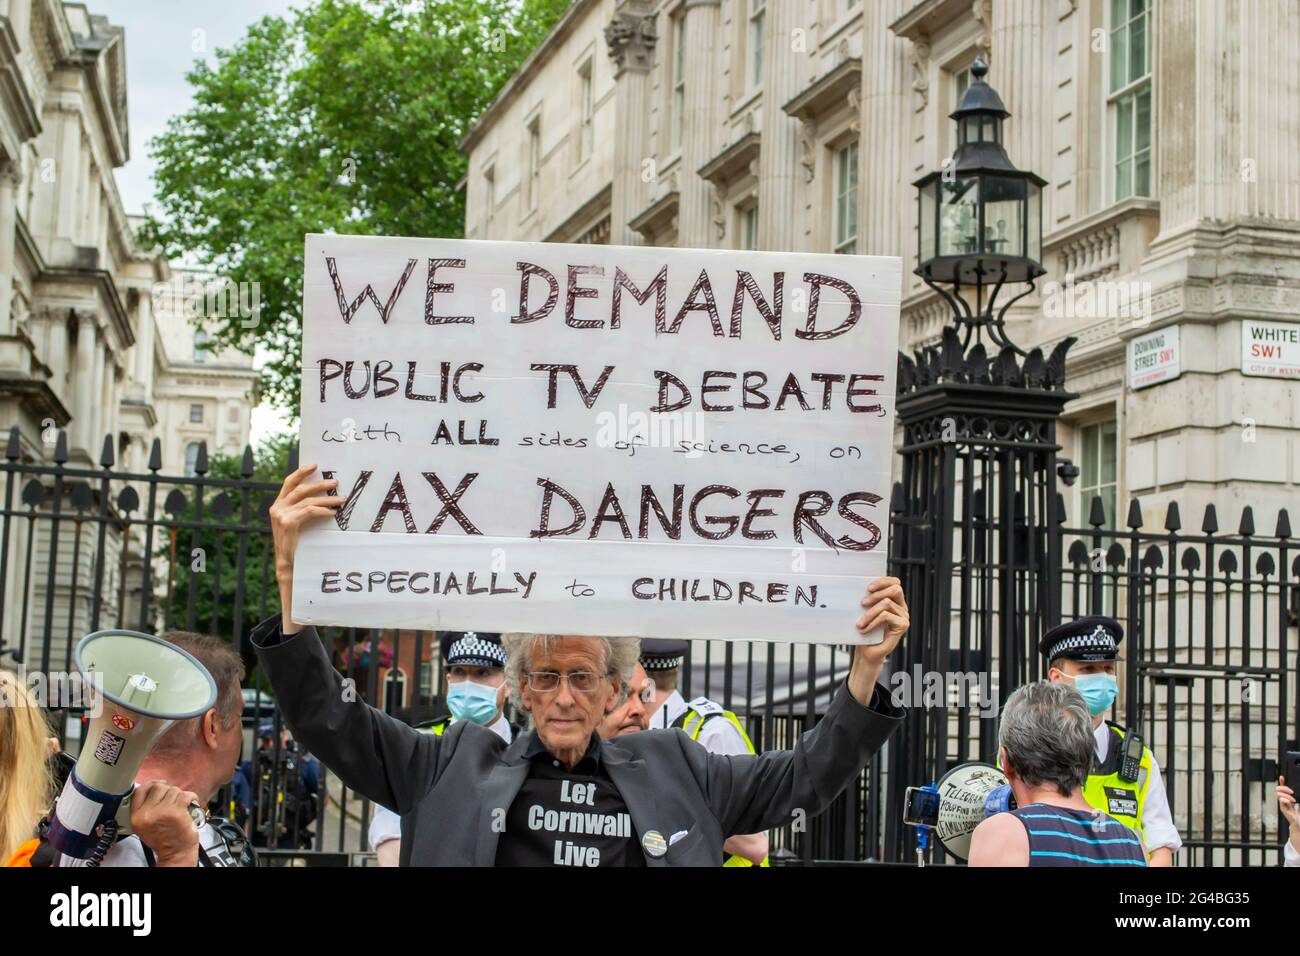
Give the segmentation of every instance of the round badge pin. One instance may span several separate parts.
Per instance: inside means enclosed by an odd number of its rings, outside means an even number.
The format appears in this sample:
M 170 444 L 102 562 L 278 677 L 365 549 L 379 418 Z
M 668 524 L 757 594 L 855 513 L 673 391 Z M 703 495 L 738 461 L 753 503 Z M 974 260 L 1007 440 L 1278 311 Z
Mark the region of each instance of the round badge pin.
M 641 841 L 643 849 L 649 856 L 657 858 L 665 855 L 667 850 L 667 842 L 662 834 L 655 830 L 650 830 L 644 834 Z

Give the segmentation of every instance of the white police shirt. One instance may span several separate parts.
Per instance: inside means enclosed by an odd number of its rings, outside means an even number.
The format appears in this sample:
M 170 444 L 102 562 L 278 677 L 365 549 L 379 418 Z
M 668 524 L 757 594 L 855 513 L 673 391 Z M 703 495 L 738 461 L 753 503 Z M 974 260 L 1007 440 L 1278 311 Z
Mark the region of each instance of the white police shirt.
M 1142 810 L 1141 821 L 1145 846 L 1148 855 L 1161 847 L 1166 847 L 1175 854 L 1183 845 L 1179 834 L 1173 822 L 1166 791 L 1158 763 L 1152 753 L 1150 779 Z M 1094 731 L 1097 759 L 1104 762 L 1108 753 L 1110 734 L 1108 726 L 1104 720 Z
M 725 717 L 706 720 L 696 740 L 709 752 L 720 755 L 749 755 L 751 751 L 737 728 Z M 671 727 L 678 718 L 689 709 L 687 703 L 675 688 L 649 720 L 649 729 L 665 729 Z
M 368 838 L 371 850 L 376 851 L 379 845 L 390 840 L 399 840 L 401 835 L 400 828 L 400 817 L 396 813 L 376 802 L 368 834 Z M 510 724 L 503 714 L 486 729 L 492 730 L 508 744 L 512 743 L 512 732 Z M 455 723 L 457 719 L 453 718 L 449 723 Z
M 146 867 L 150 865 L 139 837 L 132 834 L 119 840 L 108 850 L 100 864 L 101 867 Z M 238 861 L 233 858 L 217 830 L 206 821 L 199 831 L 200 844 L 207 859 L 207 864 L 216 867 L 238 867 Z M 87 861 L 62 855 L 59 867 L 87 867 Z

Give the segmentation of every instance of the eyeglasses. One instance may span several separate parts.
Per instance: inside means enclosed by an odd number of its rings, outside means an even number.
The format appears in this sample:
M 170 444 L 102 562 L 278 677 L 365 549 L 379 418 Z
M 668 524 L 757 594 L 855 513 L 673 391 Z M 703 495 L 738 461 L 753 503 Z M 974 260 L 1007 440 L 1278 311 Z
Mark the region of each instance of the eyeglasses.
M 594 672 L 582 671 L 571 672 L 566 674 L 548 671 L 528 672 L 526 676 L 532 689 L 542 693 L 550 693 L 558 690 L 562 678 L 566 680 L 571 690 L 582 693 L 593 693 L 600 684 L 602 676 Z

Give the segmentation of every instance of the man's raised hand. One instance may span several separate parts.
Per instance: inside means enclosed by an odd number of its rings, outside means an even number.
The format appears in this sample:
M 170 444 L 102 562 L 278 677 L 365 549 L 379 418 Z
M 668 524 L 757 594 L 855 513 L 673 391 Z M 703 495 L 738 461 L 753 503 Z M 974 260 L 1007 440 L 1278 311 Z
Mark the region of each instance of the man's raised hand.
M 290 602 L 293 574 L 294 556 L 301 530 L 309 522 L 333 516 L 347 500 L 332 493 L 337 487 L 337 479 L 323 479 L 309 480 L 318 467 L 314 464 L 307 464 L 300 467 L 285 478 L 277 498 L 269 510 L 276 562 L 276 575 L 280 590 L 284 633 L 288 634 L 296 631 L 297 627 L 292 625 Z
M 898 645 L 911 624 L 900 580 L 894 577 L 880 577 L 871 581 L 861 604 L 865 610 L 855 623 L 859 634 L 864 635 L 879 627 L 884 628 L 884 640 L 877 644 L 865 644 L 856 646 L 849 682 L 851 692 L 864 705 L 870 701 L 872 690 L 886 659 Z

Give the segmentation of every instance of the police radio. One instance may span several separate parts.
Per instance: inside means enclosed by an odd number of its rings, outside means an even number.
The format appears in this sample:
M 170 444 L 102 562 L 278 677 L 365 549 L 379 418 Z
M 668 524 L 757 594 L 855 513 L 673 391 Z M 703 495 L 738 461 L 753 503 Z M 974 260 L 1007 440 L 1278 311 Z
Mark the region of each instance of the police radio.
M 1124 739 L 1124 749 L 1118 775 L 1123 780 L 1130 783 L 1138 781 L 1140 774 L 1140 766 L 1144 748 L 1144 741 L 1138 733 L 1128 733 Z

